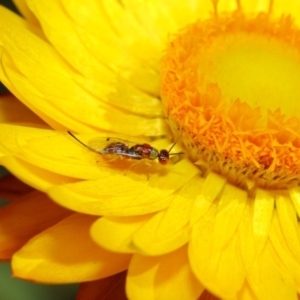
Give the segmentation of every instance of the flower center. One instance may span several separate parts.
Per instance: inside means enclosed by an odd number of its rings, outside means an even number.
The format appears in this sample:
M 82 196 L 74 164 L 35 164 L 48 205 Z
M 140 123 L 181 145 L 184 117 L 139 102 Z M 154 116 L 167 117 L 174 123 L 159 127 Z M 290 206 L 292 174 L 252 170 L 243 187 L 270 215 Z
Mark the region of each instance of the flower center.
M 189 153 L 191 159 L 203 169 L 204 174 L 212 170 L 224 175 L 236 184 L 248 186 L 250 180 L 261 187 L 284 188 L 297 184 L 300 178 L 300 121 L 298 117 L 300 112 L 298 99 L 300 99 L 300 32 L 287 17 L 279 20 L 272 20 L 269 15 L 261 14 L 249 20 L 241 12 L 231 15 L 198 22 L 189 26 L 170 43 L 163 61 L 162 74 L 162 88 L 161 93 L 165 110 L 173 131 L 179 133 Z

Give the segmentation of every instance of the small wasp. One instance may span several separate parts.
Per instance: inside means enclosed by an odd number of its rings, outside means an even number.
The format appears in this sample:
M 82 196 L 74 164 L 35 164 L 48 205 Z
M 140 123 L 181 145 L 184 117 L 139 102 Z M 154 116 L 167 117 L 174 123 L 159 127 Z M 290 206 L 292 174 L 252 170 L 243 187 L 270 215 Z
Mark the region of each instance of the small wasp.
M 160 151 L 153 147 L 149 144 L 145 143 L 141 144 L 137 144 L 128 141 L 115 138 L 105 138 L 101 137 L 95 138 L 89 141 L 88 144 L 85 144 L 77 138 L 74 134 L 69 131 L 66 132 L 82 145 L 90 150 L 103 155 L 107 155 L 111 154 L 133 159 L 139 160 L 146 159 L 153 160 L 158 159 L 159 163 L 163 165 L 167 164 L 171 155 L 175 155 L 184 154 L 183 152 L 174 153 L 170 153 L 176 143 L 173 144 L 169 150 L 164 149 L 160 150 Z

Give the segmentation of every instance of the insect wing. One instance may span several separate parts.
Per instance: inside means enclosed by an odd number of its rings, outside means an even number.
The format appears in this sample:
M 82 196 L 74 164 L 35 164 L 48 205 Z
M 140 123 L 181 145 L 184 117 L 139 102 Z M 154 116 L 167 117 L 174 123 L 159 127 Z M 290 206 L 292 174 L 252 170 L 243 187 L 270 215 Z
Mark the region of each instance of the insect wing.
M 88 142 L 88 146 L 95 151 L 101 154 L 110 154 L 119 155 L 130 158 L 136 159 L 140 159 L 143 157 L 134 151 L 130 150 L 136 143 L 130 141 L 117 138 L 109 137 L 98 137 L 93 139 Z

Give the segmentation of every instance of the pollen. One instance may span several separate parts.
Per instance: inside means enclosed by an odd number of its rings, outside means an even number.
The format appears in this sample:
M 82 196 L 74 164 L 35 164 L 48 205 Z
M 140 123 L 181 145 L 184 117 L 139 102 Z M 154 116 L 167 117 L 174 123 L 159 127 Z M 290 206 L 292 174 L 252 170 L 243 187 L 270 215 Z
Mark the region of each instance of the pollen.
M 300 52 L 300 31 L 293 23 L 290 17 L 284 16 L 279 19 L 274 19 L 268 14 L 261 13 L 256 16 L 248 17 L 239 11 L 232 14 L 217 15 L 208 20 L 198 22 L 182 29 L 169 44 L 162 62 L 161 79 L 161 95 L 166 116 L 174 133 L 178 135 L 186 148 L 191 160 L 203 170 L 204 174 L 211 170 L 219 173 L 238 185 L 249 186 L 249 181 L 259 186 L 273 188 L 286 188 L 298 184 L 300 177 Z

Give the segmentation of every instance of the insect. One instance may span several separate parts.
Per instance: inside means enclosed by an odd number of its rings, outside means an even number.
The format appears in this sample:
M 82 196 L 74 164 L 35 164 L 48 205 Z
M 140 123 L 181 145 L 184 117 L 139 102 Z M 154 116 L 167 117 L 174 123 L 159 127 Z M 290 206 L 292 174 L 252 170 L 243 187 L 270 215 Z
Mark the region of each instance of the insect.
M 169 150 L 164 149 L 160 150 L 160 151 L 153 147 L 149 144 L 145 143 L 141 144 L 137 144 L 128 141 L 115 138 L 95 138 L 91 140 L 86 144 L 81 141 L 71 132 L 67 131 L 70 136 L 71 136 L 78 142 L 90 150 L 95 152 L 99 154 L 106 155 L 111 154 L 138 160 L 146 159 L 153 160 L 158 159 L 159 163 L 163 165 L 167 164 L 171 155 L 175 155 L 184 154 L 183 152 L 174 153 L 170 153 L 176 143 L 173 144 Z

